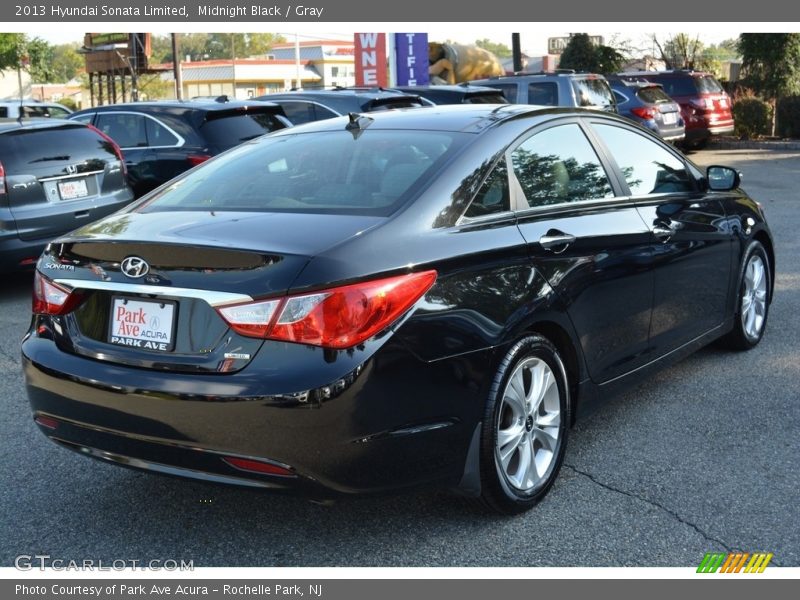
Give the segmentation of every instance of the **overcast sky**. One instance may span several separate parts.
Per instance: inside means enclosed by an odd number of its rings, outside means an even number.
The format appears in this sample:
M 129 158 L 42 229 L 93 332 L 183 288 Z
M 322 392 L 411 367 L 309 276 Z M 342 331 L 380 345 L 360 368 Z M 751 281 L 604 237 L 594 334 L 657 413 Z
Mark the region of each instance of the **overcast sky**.
M 427 32 L 431 41 L 442 41 L 449 39 L 463 43 L 472 43 L 477 39 L 486 38 L 511 46 L 511 32 L 520 31 L 523 51 L 528 55 L 535 56 L 546 53 L 548 37 L 566 36 L 571 32 L 584 32 L 594 35 L 603 35 L 607 44 L 614 39 L 628 41 L 634 48 L 651 49 L 650 34 L 657 33 L 661 38 L 671 33 L 682 32 L 699 36 L 704 43 L 711 44 L 737 36 L 741 30 L 753 31 L 753 24 L 649 23 L 626 23 L 622 24 L 596 23 L 459 23 L 452 24 L 433 23 L 367 23 L 359 25 L 359 31 Z M 107 31 L 149 31 L 157 33 L 170 33 L 170 25 L 149 23 L 114 25 L 93 23 L 83 26 L 70 24 L 66 31 L 62 24 L 46 24 L 38 34 L 51 43 L 82 42 L 82 33 L 74 33 L 87 29 Z M 319 38 L 352 39 L 352 24 L 319 23 L 315 24 L 304 24 L 300 36 L 301 40 Z M 196 23 L 183 30 L 196 32 L 207 31 L 221 32 L 238 31 L 260 31 L 280 33 L 290 40 L 294 39 L 295 31 L 277 31 L 261 26 L 270 24 L 234 23 L 227 22 L 218 24 Z

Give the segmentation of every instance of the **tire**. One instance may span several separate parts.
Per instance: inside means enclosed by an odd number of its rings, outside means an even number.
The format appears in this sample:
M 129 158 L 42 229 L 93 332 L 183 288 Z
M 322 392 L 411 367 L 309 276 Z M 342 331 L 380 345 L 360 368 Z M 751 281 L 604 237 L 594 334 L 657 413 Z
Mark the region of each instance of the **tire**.
M 565 368 L 556 348 L 545 337 L 530 335 L 516 342 L 501 361 L 489 392 L 482 425 L 480 455 L 481 491 L 480 503 L 488 509 L 504 514 L 517 514 L 530 509 L 544 497 L 557 477 L 565 452 L 570 419 L 569 386 Z
M 733 330 L 722 339 L 723 345 L 734 350 L 748 350 L 758 345 L 762 338 L 766 327 L 770 301 L 770 294 L 772 287 L 772 275 L 770 271 L 770 264 L 765 249 L 760 242 L 753 239 L 746 248 L 738 275 L 739 284 L 737 288 L 736 308 Z

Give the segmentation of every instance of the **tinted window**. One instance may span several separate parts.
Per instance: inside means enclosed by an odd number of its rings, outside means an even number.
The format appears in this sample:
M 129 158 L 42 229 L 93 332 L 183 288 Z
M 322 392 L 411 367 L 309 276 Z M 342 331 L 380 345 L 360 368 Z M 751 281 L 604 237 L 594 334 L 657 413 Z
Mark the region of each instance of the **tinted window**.
M 4 118 L 8 117 L 8 108 L 5 106 L 0 106 L 0 118 Z
M 578 106 L 595 106 L 606 107 L 614 105 L 614 97 L 606 81 L 602 79 L 573 79 L 573 85 L 576 95 Z
M 118 159 L 110 143 L 88 128 L 81 125 L 66 125 L 61 127 L 44 129 L 25 129 L 7 132 L 0 136 L 0 160 L 8 173 L 24 174 L 45 164 L 54 165 L 61 163 L 74 163 L 82 161 L 89 163 L 96 161 L 117 161 Z M 101 164 L 97 168 L 104 168 Z
M 578 125 L 570 124 L 550 128 L 533 136 L 521 144 L 512 154 L 513 170 L 531 207 L 603 198 L 613 196 L 613 190 L 596 154 Z
M 702 93 L 721 93 L 724 91 L 721 85 L 711 76 L 695 77 L 695 85 L 698 91 Z
M 416 187 L 429 180 L 469 134 L 365 129 L 357 136 L 343 129 L 338 131 L 291 135 L 267 138 L 234 150 L 181 179 L 149 202 L 145 211 L 192 210 L 281 212 L 304 212 L 334 214 L 388 215 L 412 196 Z
M 656 143 L 637 133 L 611 125 L 593 124 L 594 128 L 608 147 L 624 176 L 632 195 L 645 195 L 650 194 L 692 191 L 693 185 L 682 161 Z
M 91 123 L 95 113 L 88 113 L 72 117 L 70 120 L 88 124 Z
M 146 133 L 149 146 L 159 147 L 168 146 L 177 146 L 181 141 L 165 127 L 156 121 L 148 118 L 146 121 Z
M 513 83 L 509 84 L 496 83 L 492 83 L 490 87 L 500 90 L 504 96 L 509 102 L 514 103 L 517 101 L 517 84 Z
M 638 98 L 644 102 L 656 104 L 663 103 L 672 102 L 672 99 L 665 93 L 661 87 L 653 86 L 655 87 L 648 87 L 642 88 L 637 91 Z
M 315 120 L 314 109 L 314 105 L 307 102 L 296 102 L 282 101 L 281 104 L 288 119 L 295 125 L 311 122 Z
M 528 84 L 528 104 L 552 106 L 557 106 L 558 102 L 557 85 L 552 82 L 538 82 Z
M 506 98 L 499 92 L 495 94 L 475 94 L 466 96 L 462 103 L 469 104 L 503 104 L 507 103 Z
M 112 113 L 101 113 L 97 115 L 96 123 L 96 127 L 111 138 L 122 148 L 130 148 L 143 147 L 147 146 L 147 139 L 145 129 L 145 121 L 147 120 L 144 116 L 130 113 Z
M 664 77 L 663 79 L 659 78 L 658 82 L 662 84 L 665 93 L 670 97 L 679 96 L 695 96 L 698 92 L 695 86 L 694 78 L 690 76 L 683 77 Z
M 464 215 L 471 218 L 508 211 L 510 206 L 508 180 L 508 171 L 505 159 L 502 159 L 489 175 Z
M 222 150 L 231 148 L 243 142 L 285 127 L 274 115 L 267 113 L 249 113 L 245 115 L 237 114 L 219 117 L 210 116 L 201 127 L 201 131 L 208 142 Z

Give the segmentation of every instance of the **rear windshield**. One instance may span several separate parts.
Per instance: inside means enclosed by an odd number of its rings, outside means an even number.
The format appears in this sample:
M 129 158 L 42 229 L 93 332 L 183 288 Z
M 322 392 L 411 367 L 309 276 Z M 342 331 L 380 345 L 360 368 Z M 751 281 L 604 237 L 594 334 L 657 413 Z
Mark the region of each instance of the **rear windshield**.
M 463 103 L 470 104 L 504 104 L 508 103 L 505 97 L 502 93 L 498 92 L 499 93 L 487 94 L 474 94 L 466 96 Z
M 615 105 L 614 97 L 609 86 L 605 80 L 601 79 L 573 79 L 573 85 L 578 101 L 578 106 L 589 106 L 610 107 Z
M 638 98 L 644 102 L 649 103 L 656 104 L 672 102 L 672 99 L 665 93 L 661 87 L 655 86 L 638 89 L 637 94 Z
M 486 85 L 484 86 L 495 88 L 501 91 L 506 100 L 511 103 L 515 103 L 517 99 L 517 84 L 515 83 L 506 84 L 502 83 L 496 83 L 492 82 L 491 84 L 474 84 L 477 85 Z
M 661 83 L 666 94 L 671 97 L 678 96 L 694 96 L 700 93 L 720 93 L 724 91 L 719 83 L 711 76 L 688 76 L 682 77 L 667 77 L 657 80 Z
M 422 101 L 414 98 L 400 98 L 396 99 L 383 99 L 371 100 L 368 104 L 366 110 L 369 112 L 374 112 L 400 108 L 416 108 L 424 105 Z
M 343 128 L 339 131 L 319 132 L 272 137 L 242 146 L 190 173 L 152 198 L 140 210 L 144 212 L 185 210 L 190 211 L 297 212 L 387 216 L 412 197 L 470 136 L 463 133 L 423 131 L 366 130 L 351 132 Z
M 214 118 L 213 115 L 204 122 L 200 130 L 209 144 L 215 146 L 221 150 L 226 150 L 244 142 L 285 127 L 276 116 L 270 113 L 249 113 L 247 114 L 237 114 Z
M 111 144 L 86 126 L 75 124 L 69 124 L 55 128 L 37 129 L 25 129 L 10 131 L 0 135 L 0 159 L 7 173 L 25 174 L 31 169 L 48 164 L 103 161 L 117 161 L 118 159 Z

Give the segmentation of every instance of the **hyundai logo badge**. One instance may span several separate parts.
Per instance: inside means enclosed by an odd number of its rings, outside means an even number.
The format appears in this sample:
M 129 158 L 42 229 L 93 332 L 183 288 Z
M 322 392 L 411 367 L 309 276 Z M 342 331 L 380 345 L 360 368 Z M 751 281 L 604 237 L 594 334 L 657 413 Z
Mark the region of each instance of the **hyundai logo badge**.
M 135 256 L 129 256 L 124 259 L 121 264 L 121 269 L 122 273 L 131 278 L 140 278 L 144 276 L 148 273 L 150 268 L 148 263 L 142 258 Z

